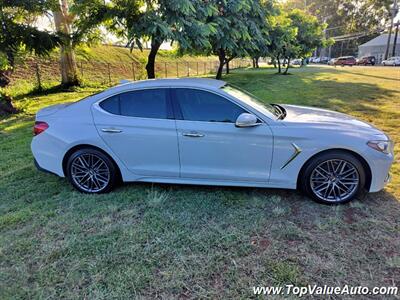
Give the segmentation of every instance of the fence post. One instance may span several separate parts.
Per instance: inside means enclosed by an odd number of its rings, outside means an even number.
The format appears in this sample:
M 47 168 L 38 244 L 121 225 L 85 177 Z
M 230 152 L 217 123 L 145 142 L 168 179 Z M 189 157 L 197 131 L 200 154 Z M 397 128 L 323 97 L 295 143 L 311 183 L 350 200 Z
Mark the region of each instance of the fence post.
M 35 70 L 37 82 L 37 88 L 38 90 L 42 90 L 41 79 L 40 75 L 40 71 L 38 63 L 36 62 L 35 66 Z
M 190 77 L 190 66 L 188 61 L 187 64 L 187 76 Z
M 132 63 L 132 69 L 133 81 L 137 80 L 134 78 L 136 77 L 135 74 L 135 65 L 133 61 Z
M 166 61 L 164 64 L 165 70 L 165 78 L 169 77 L 168 76 L 167 65 Z
M 176 73 L 178 79 L 179 77 L 179 69 L 178 62 L 176 62 Z
M 109 83 L 111 86 L 111 76 L 110 67 L 110 63 L 107 63 L 108 75 L 109 79 Z

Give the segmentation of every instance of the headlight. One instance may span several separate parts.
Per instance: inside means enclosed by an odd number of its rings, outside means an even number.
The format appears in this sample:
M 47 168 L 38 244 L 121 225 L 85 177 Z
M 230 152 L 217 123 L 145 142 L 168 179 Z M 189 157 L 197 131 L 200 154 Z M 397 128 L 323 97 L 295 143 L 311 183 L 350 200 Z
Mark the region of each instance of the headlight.
M 380 140 L 376 140 L 374 141 L 370 141 L 366 144 L 370 147 L 378 151 L 386 154 L 390 154 L 393 150 L 393 142 L 389 140 L 384 141 Z

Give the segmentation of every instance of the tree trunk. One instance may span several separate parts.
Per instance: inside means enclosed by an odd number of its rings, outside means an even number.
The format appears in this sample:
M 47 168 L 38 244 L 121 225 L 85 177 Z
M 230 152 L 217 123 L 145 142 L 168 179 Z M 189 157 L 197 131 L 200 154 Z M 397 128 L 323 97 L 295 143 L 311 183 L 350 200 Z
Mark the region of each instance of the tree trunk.
M 278 68 L 278 72 L 280 75 L 281 71 L 281 67 L 280 58 L 278 54 L 276 61 L 277 60 Z
M 256 68 L 256 61 L 254 57 L 252 59 L 253 68 Z
M 229 57 L 231 58 L 226 58 L 225 60 L 226 70 L 226 74 L 230 74 L 230 61 L 231 61 L 236 57 Z
M 257 57 L 256 56 L 255 61 L 256 68 L 259 68 L 259 57 Z
M 290 65 L 290 58 L 287 58 L 287 63 L 286 68 L 283 74 L 286 75 L 288 74 L 288 70 Z
M 148 79 L 154 79 L 155 77 L 155 61 L 157 53 L 161 45 L 161 43 L 153 41 L 155 40 L 153 39 L 152 39 L 150 52 L 148 56 L 148 60 L 146 65 L 146 69 L 148 77 Z
M 70 86 L 79 85 L 79 81 L 78 77 L 77 66 L 75 57 L 74 48 L 71 37 L 72 33 L 72 28 L 73 16 L 70 15 L 68 5 L 68 0 L 59 0 L 59 10 L 53 11 L 54 19 L 56 30 L 61 36 L 62 43 L 60 48 L 61 52 L 60 61 L 61 79 L 62 85 L 66 86 Z
M 277 68 L 277 66 L 275 58 L 272 58 L 272 63 L 275 69 Z
M 19 111 L 13 106 L 12 102 L 12 98 L 3 92 L 2 89 L 8 86 L 11 80 L 10 79 L 14 69 L 14 57 L 11 52 L 7 52 L 7 58 L 10 68 L 6 70 L 0 70 L 0 116 L 8 115 L 9 114 L 16 113 Z
M 17 113 L 18 111 L 12 104 L 12 98 L 6 94 L 0 93 L 0 116 L 2 116 L 10 114 Z
M 219 63 L 218 71 L 217 72 L 216 79 L 218 79 L 218 80 L 222 78 L 222 74 L 224 63 L 225 65 L 226 57 L 225 50 L 221 48 L 218 53 Z

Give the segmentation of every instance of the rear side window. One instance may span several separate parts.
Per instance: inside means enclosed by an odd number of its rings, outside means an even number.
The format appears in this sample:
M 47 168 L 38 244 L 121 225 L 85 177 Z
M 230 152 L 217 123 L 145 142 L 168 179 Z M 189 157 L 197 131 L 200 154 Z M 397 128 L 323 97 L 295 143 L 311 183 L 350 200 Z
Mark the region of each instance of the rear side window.
M 100 107 L 106 111 L 113 114 L 119 114 L 119 96 L 117 95 L 118 96 L 114 96 L 105 100 L 100 103 Z
M 220 122 L 224 122 L 235 123 L 238 116 L 246 111 L 232 102 L 222 97 L 212 93 L 200 90 L 190 89 L 175 89 L 175 96 L 179 104 L 183 119 L 193 121 Z
M 133 91 L 120 94 L 109 98 L 101 102 L 100 105 L 104 110 L 111 113 L 125 116 L 145 118 L 168 119 L 167 89 L 149 89 L 145 90 Z

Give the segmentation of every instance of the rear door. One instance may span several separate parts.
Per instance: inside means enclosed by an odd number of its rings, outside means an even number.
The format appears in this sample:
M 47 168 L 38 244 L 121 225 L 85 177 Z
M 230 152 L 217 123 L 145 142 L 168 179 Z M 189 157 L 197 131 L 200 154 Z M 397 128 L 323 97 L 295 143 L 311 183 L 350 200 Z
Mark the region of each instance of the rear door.
M 169 96 L 169 89 L 165 88 L 159 88 L 157 89 L 147 89 L 127 92 L 116 95 L 95 104 L 92 109 L 95 124 L 100 135 L 105 142 L 112 150 L 124 163 L 128 169 L 137 175 L 164 177 L 179 177 L 179 163 L 176 127 Z
M 175 111 L 178 136 L 181 167 L 181 177 L 186 178 L 224 181 L 259 182 L 264 183 L 268 181 L 272 156 L 273 138 L 269 126 L 261 121 L 258 126 L 246 128 L 239 128 L 235 126 L 235 121 L 240 114 L 248 111 L 228 99 L 212 92 L 197 89 L 181 88 L 172 89 L 172 95 Z

